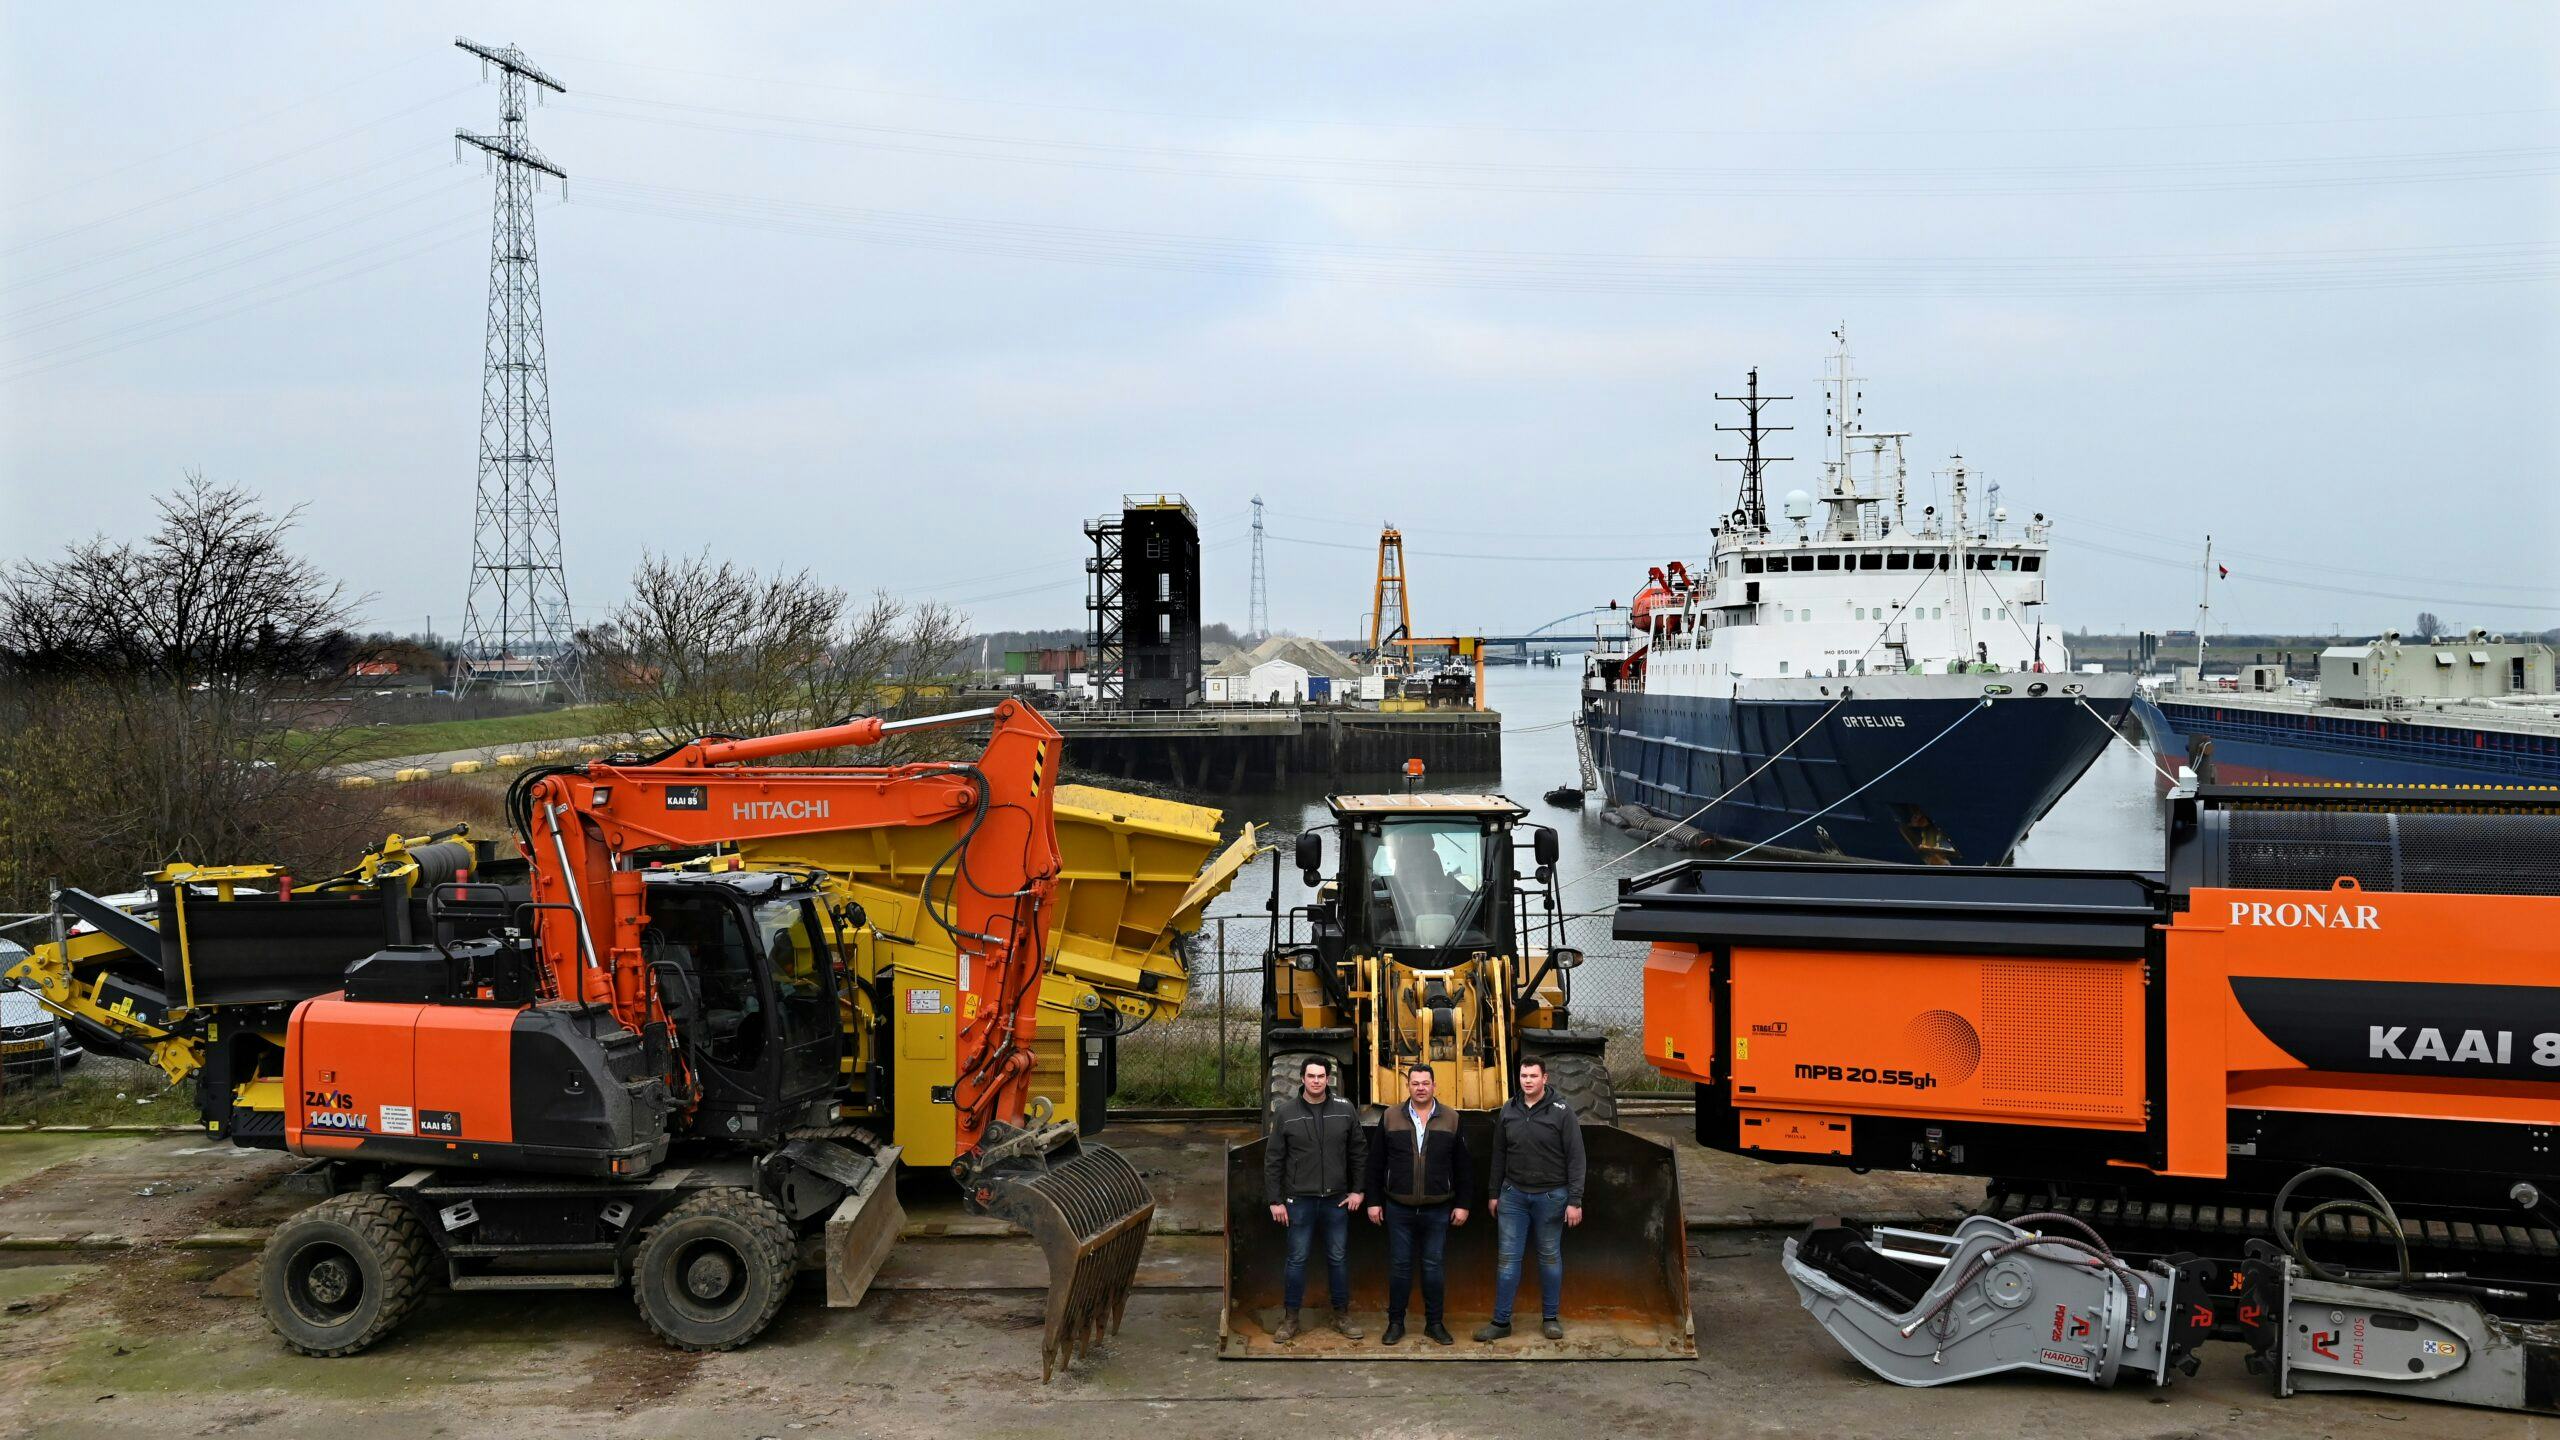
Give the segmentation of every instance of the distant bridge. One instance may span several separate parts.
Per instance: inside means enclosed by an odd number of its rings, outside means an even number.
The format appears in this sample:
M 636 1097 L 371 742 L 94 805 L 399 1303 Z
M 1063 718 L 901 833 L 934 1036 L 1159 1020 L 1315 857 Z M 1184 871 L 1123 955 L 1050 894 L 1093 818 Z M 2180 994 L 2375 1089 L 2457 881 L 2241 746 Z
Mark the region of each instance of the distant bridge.
M 1560 628 L 1601 616 L 1625 613 L 1618 608 L 1603 606 L 1576 611 L 1549 621 L 1521 634 L 1499 635 L 1489 634 L 1481 637 L 1488 652 L 1507 652 L 1525 658 L 1535 649 L 1566 650 L 1587 650 L 1595 645 L 1594 627 L 1585 625 L 1576 630 L 1557 634 Z

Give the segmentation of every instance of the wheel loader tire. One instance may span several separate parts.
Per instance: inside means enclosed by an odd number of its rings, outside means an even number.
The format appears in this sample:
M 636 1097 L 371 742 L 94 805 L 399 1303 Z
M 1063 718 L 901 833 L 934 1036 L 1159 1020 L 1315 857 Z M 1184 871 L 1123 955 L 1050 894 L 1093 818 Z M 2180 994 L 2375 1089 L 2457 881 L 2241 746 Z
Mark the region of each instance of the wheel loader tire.
M 1618 1120 L 1613 1082 L 1605 1064 L 1605 1055 L 1565 1050 L 1539 1056 L 1547 1070 L 1548 1087 L 1562 1099 L 1580 1123 L 1615 1126 Z
M 1283 1101 L 1301 1094 L 1303 1066 L 1311 1059 L 1323 1059 L 1335 1064 L 1337 1088 L 1341 1079 L 1339 1061 L 1320 1051 L 1284 1051 L 1273 1056 L 1268 1070 L 1262 1117 L 1262 1132 L 1267 1136 L 1274 1130 L 1277 1107 Z
M 259 1293 L 268 1321 L 289 1348 L 306 1355 L 333 1359 L 364 1351 L 397 1326 L 416 1305 L 427 1287 L 428 1240 L 414 1213 L 399 1201 L 378 1191 L 335 1195 L 286 1220 L 270 1237 L 259 1263 Z
M 746 1344 L 768 1328 L 787 1297 L 796 1272 L 796 1234 L 779 1209 L 757 1193 L 735 1186 L 701 1190 L 676 1204 L 646 1230 L 633 1251 L 630 1283 L 641 1320 L 668 1345 L 687 1351 L 725 1351 Z

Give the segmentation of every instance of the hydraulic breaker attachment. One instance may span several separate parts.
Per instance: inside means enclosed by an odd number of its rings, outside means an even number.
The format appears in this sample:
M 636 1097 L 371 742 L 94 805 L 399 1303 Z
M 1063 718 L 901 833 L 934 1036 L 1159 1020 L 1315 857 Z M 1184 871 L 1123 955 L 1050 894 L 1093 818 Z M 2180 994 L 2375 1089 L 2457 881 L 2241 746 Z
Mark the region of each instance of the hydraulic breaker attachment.
M 1043 1351 L 1043 1383 L 1107 1335 L 1118 1331 L 1143 1251 L 1156 1202 L 1135 1169 L 1117 1150 L 1081 1143 L 1073 1126 L 1033 1115 L 1027 1128 L 993 1124 L 979 1153 L 954 1164 L 969 1208 L 1004 1220 L 1030 1235 L 1044 1252 L 1050 1283 Z
M 1673 1150 L 1614 1126 L 1584 1125 L 1586 1223 L 1565 1233 L 1561 1318 L 1566 1339 L 1548 1342 L 1538 1334 L 1538 1297 L 1533 1255 L 1523 1276 L 1513 1338 L 1498 1345 L 1406 1344 L 1391 1349 L 1345 1340 L 1314 1324 L 1285 1346 L 1271 1338 L 1281 1312 L 1288 1230 L 1270 1218 L 1264 1171 L 1267 1139 L 1229 1148 L 1225 1200 L 1225 1293 L 1218 1355 L 1230 1359 L 1493 1360 L 1570 1359 L 1694 1359 L 1698 1353 L 1689 1295 L 1686 1234 Z M 1463 1226 L 1449 1230 L 1444 1257 L 1447 1314 L 1453 1327 L 1491 1315 L 1498 1252 L 1496 1219 L 1480 1203 Z M 1386 1233 L 1363 1216 L 1348 1226 L 1353 1309 L 1373 1317 L 1386 1307 Z M 1491 1153 L 1492 1115 L 1467 1111 L 1461 1121 L 1481 1193 Z M 1321 1258 L 1310 1273 L 1310 1304 L 1320 1311 L 1326 1303 Z M 1406 1318 L 1418 1330 L 1423 1318 L 1418 1285 Z
M 1971 1216 L 1950 1235 L 1879 1229 L 1873 1242 L 1838 1221 L 1816 1223 L 1784 1246 L 1784 1268 L 1809 1313 L 1862 1364 L 1896 1385 L 1928 1387 L 2016 1369 L 2062 1375 L 2106 1388 L 2128 1374 L 2165 1385 L 2173 1362 L 2191 1371 L 2190 1349 L 2210 1330 L 2210 1315 L 2197 1322 L 2179 1308 L 2205 1309 L 2177 1293 L 2181 1272 L 2165 1264 L 2135 1270 L 2089 1238 L 2065 1234 L 2063 1217 L 2021 1217 L 2056 1221 L 2056 1232 L 2041 1234 L 1986 1216 Z
M 2283 1397 L 2307 1391 L 2346 1391 L 2387 1394 L 2511 1410 L 2560 1414 L 2560 1322 L 2524 1323 L 2493 1316 L 2461 1293 L 2420 1294 L 2374 1285 L 2330 1282 L 2308 1276 L 2298 1264 L 2285 1260 L 2281 1308 L 2274 1335 L 2276 1393 Z

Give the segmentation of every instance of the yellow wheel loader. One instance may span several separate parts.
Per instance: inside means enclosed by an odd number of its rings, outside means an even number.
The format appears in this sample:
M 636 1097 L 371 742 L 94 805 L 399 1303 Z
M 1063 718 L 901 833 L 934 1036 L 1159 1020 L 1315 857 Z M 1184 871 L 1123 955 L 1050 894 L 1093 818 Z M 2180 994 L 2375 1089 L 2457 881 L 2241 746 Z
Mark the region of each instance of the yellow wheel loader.
M 1520 1061 L 1535 1058 L 1582 1125 L 1587 1158 L 1586 1221 L 1566 1239 L 1565 1341 L 1519 1338 L 1501 1345 L 1363 1347 L 1324 1332 L 1275 1343 L 1288 1232 L 1269 1218 L 1263 1171 L 1268 1138 L 1231 1148 L 1226 1172 L 1226 1300 L 1219 1349 L 1223 1358 L 1679 1358 L 1696 1356 L 1675 1156 L 1667 1146 L 1619 1129 L 1603 1028 L 1575 1023 L 1570 992 L 1582 952 L 1563 944 L 1555 897 L 1556 833 L 1522 824 L 1526 809 L 1496 794 L 1378 794 L 1329 797 L 1337 867 L 1328 877 L 1321 829 L 1300 834 L 1294 857 L 1315 900 L 1283 912 L 1274 875 L 1274 933 L 1262 981 L 1263 1132 L 1311 1058 L 1329 1062 L 1337 1089 L 1373 1125 L 1384 1106 L 1403 1101 L 1409 1066 L 1430 1066 L 1440 1102 L 1458 1109 L 1480 1192 L 1489 1169 L 1495 1113 L 1513 1096 Z M 1480 1212 L 1449 1233 L 1445 1261 L 1451 1321 L 1490 1313 L 1496 1253 L 1494 1217 Z M 1355 1309 L 1383 1309 L 1386 1272 L 1383 1232 L 1360 1218 L 1350 1228 Z

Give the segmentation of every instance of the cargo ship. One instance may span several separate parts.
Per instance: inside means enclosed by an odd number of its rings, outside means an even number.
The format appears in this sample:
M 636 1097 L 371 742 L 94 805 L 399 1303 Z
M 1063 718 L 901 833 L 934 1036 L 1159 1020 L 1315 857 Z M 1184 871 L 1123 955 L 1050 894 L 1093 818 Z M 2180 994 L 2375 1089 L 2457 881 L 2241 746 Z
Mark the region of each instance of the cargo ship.
M 2040 619 L 2051 555 L 2045 516 L 2015 524 L 1993 494 L 1979 507 L 1961 456 L 1951 460 L 1949 509 L 1911 503 L 1902 432 L 1865 430 L 1845 335 L 1834 332 L 1820 492 L 1792 491 L 1773 518 L 1766 503 L 1765 450 L 1764 407 L 1793 397 L 1761 394 L 1755 368 L 1742 395 L 1716 397 L 1743 406 L 1743 456 L 1737 506 L 1717 521 L 1707 558 L 1658 566 L 1588 659 L 1578 721 L 1608 818 L 1633 828 L 1761 856 L 1976 865 L 2000 864 L 2110 743 L 2132 700 L 2133 676 L 2073 673 L 2060 632 Z
M 2393 631 L 2364 644 L 2327 647 L 2319 656 L 2317 685 L 2294 684 L 2277 665 L 2247 665 L 2228 678 L 2205 678 L 2192 669 L 2136 700 L 2133 713 L 2169 773 L 2183 766 L 2216 780 L 2415 785 L 2560 785 L 2560 684 L 2555 684 L 2553 648 L 2548 644 L 2473 631 L 2463 636 L 2408 637 Z

